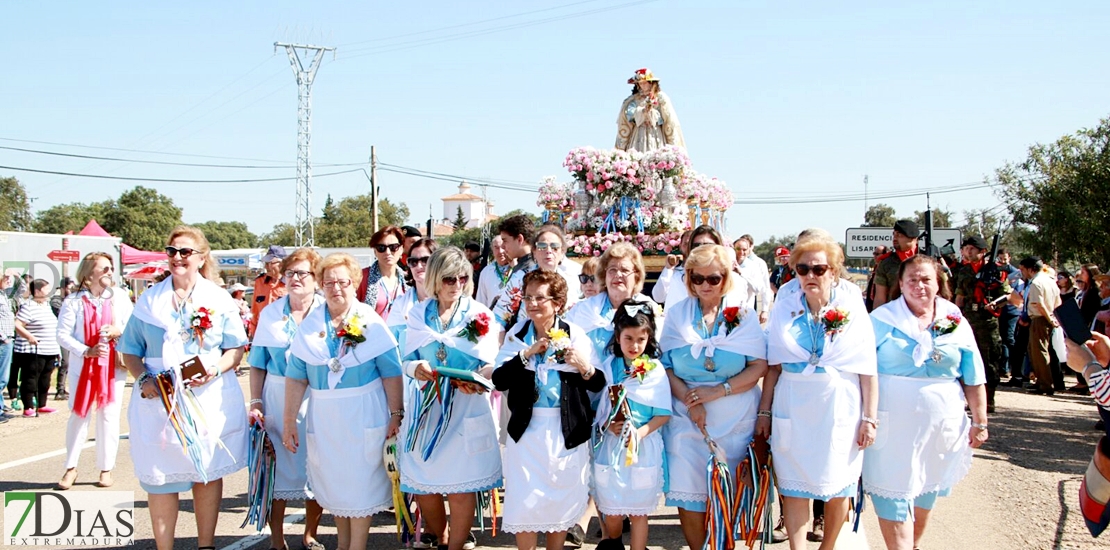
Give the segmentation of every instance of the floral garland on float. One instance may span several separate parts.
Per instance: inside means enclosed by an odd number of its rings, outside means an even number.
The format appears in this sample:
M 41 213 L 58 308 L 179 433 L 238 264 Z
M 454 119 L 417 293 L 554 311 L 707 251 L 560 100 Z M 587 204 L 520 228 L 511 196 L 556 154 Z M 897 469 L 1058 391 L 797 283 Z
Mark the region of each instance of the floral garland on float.
M 693 168 L 683 148 L 670 145 L 644 153 L 617 149 L 575 148 L 564 158 L 564 166 L 574 178 L 573 183 L 557 183 L 555 176 L 545 178 L 536 204 L 545 208 L 544 222 L 562 222 L 571 236 L 568 252 L 573 255 L 598 255 L 615 241 L 631 242 L 646 255 L 664 255 L 677 248 L 677 235 L 689 228 L 705 223 L 723 231 L 725 220 L 724 215 L 734 200 L 725 182 L 699 174 Z

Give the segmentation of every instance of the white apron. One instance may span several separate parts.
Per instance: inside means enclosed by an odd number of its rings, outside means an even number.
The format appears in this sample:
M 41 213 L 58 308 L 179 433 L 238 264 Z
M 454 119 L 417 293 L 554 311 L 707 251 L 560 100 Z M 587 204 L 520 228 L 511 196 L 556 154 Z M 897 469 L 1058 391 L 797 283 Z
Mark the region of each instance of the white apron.
M 963 388 L 957 380 L 949 379 L 901 377 L 879 374 L 879 424 L 875 442 L 865 453 L 863 475 L 865 491 L 876 496 L 893 499 L 913 499 L 921 495 L 954 487 L 969 471 L 973 453 L 968 440 L 970 421 L 964 410 Z
M 782 372 L 776 385 L 773 406 L 771 446 L 778 485 L 781 490 L 800 491 L 820 498 L 838 494 L 859 479 L 863 464 L 863 454 L 856 442 L 861 415 L 861 397 L 858 374 L 841 374 L 837 369 L 827 368 L 825 373 L 802 374 Z
M 367 517 L 392 507 L 392 487 L 383 463 L 383 454 L 389 415 L 382 380 L 378 379 L 362 387 L 323 390 L 310 389 L 306 437 L 308 477 L 310 489 L 321 506 L 337 517 L 352 518 Z
M 500 447 L 497 440 L 497 429 L 488 394 L 467 395 L 456 389 L 453 398 L 452 414 L 444 435 L 426 462 L 422 457 L 423 448 L 419 441 L 411 453 L 407 451 L 407 436 L 410 424 L 418 420 L 415 414 L 406 415 L 398 439 L 398 461 L 402 485 L 426 494 L 448 494 L 472 492 L 485 489 L 498 484 L 502 478 Z M 409 383 L 405 385 L 409 396 L 406 401 L 414 404 L 420 400 L 418 384 Z M 443 410 L 441 406 L 433 406 L 429 412 L 428 430 L 437 424 Z
M 276 472 L 274 486 L 274 498 L 278 500 L 291 500 L 312 498 L 306 490 L 307 478 L 306 453 L 291 453 L 281 444 L 285 428 L 283 424 L 284 419 L 286 378 L 271 373 L 266 376 L 263 391 L 263 410 L 268 411 L 265 417 L 264 426 L 273 445 L 276 459 Z M 296 427 L 298 434 L 298 441 L 305 442 L 305 419 L 307 412 L 308 402 L 307 393 L 298 408 Z
M 205 474 L 208 481 L 214 481 L 246 467 L 248 442 L 247 420 L 243 394 L 235 376 L 224 374 L 204 385 L 192 390 L 203 412 L 205 428 L 201 428 L 199 442 Z M 198 484 L 204 480 L 185 453 L 160 398 L 147 399 L 141 398 L 141 386 L 134 385 L 128 412 L 130 448 L 136 474 L 140 481 L 149 485 L 162 485 L 188 481 Z M 147 370 L 158 373 L 164 369 L 161 358 L 144 358 Z M 210 368 L 216 364 L 223 352 L 218 351 L 200 356 L 203 364 Z
M 664 457 L 664 446 L 661 430 L 656 430 L 640 441 L 637 463 L 630 466 L 625 466 L 625 447 L 620 439 L 610 431 L 606 431 L 600 445 L 595 452 L 593 467 L 594 496 L 598 508 L 604 515 L 624 516 L 649 515 L 658 508 L 664 481 L 663 467 Z M 606 464 L 615 458 L 617 465 Z
M 710 452 L 702 433 L 689 417 L 688 409 L 678 396 L 672 399 L 673 416 L 663 428 L 669 480 L 668 500 L 686 501 L 704 504 L 709 494 L 706 479 L 706 467 Z M 704 404 L 706 411 L 706 428 L 710 436 L 725 452 L 729 466 L 729 471 L 733 471 L 747 455 L 747 449 L 754 433 L 756 414 L 761 395 L 758 385 L 747 391 L 730 395 Z M 690 388 L 712 385 L 716 383 L 691 383 Z
M 504 452 L 505 489 L 503 524 L 503 531 L 510 533 L 531 532 L 547 533 L 564 531 L 576 524 L 586 510 L 589 485 L 589 444 L 585 443 L 571 450 L 566 449 L 562 434 L 559 408 L 535 408 L 528 427 L 518 442 L 508 438 Z

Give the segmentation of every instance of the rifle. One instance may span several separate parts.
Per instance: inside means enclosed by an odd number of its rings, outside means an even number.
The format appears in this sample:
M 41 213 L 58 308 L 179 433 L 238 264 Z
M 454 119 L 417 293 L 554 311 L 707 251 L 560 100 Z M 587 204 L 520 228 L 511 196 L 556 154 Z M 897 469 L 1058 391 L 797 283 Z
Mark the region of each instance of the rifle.
M 989 298 L 990 293 L 1002 287 L 1005 281 L 995 259 L 998 255 L 1002 227 L 1000 221 L 998 229 L 992 240 L 991 249 L 988 255 L 984 257 L 983 264 L 976 276 L 975 303 L 984 306 L 998 302 Z M 998 317 L 1002 311 L 995 309 L 987 309 L 993 316 Z

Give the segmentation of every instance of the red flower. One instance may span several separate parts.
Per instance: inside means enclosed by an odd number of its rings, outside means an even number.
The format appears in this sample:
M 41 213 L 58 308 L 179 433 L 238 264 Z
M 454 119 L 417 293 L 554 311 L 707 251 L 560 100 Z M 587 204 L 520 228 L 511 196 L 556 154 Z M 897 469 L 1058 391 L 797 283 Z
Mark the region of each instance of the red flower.
M 478 336 L 481 337 L 485 336 L 489 332 L 490 316 L 486 313 L 481 313 L 475 317 L 474 321 Z
M 345 330 L 341 328 L 336 331 L 336 336 L 339 338 L 345 337 L 347 334 L 346 330 Z
M 736 323 L 739 317 L 740 309 L 738 306 L 726 307 L 723 312 L 723 316 L 726 322 L 731 323 Z

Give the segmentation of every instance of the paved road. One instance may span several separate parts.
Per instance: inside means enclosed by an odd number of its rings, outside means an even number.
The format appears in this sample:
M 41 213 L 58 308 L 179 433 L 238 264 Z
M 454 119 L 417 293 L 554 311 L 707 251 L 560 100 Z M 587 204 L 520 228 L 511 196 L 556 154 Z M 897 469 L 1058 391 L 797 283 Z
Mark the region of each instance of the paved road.
M 1098 415 L 1088 397 L 1037 397 L 1010 390 L 998 395 L 999 412 L 991 418 L 991 440 L 976 458 L 970 475 L 949 498 L 941 499 L 921 549 L 986 548 L 1106 548 L 1110 540 L 1095 541 L 1088 535 L 1076 508 L 1078 485 L 1099 434 L 1090 428 Z M 65 423 L 70 412 L 64 411 L 34 419 L 15 418 L 0 426 L 0 491 L 50 489 L 63 472 Z M 269 537 L 240 526 L 245 516 L 246 470 L 225 478 L 224 500 L 217 533 L 218 548 L 236 550 L 269 548 Z M 153 548 L 145 497 L 132 473 L 128 442 L 122 441 L 113 490 L 134 490 L 136 498 L 136 547 Z M 675 508 L 663 508 L 651 519 L 651 549 L 684 549 Z M 860 533 L 843 534 L 837 549 L 883 549 L 874 512 L 865 511 Z M 183 493 L 175 549 L 194 550 L 196 546 L 191 497 Z M 376 549 L 401 548 L 393 532 L 392 515 L 378 515 L 374 522 L 368 547 Z M 74 491 L 96 491 L 97 472 L 92 449 L 84 453 Z M 488 532 L 477 535 L 481 548 L 514 548 L 512 536 L 501 534 L 494 538 Z M 336 547 L 334 525 L 326 515 L 321 539 L 328 548 Z M 301 522 L 303 509 L 289 508 L 289 523 Z M 300 549 L 299 536 L 287 536 L 290 549 Z M 286 533 L 300 533 L 300 525 L 290 525 Z M 126 413 L 121 431 L 127 432 Z M 770 546 L 786 550 L 786 544 Z M 593 548 L 593 537 L 585 548 Z M 239 381 L 246 388 L 246 376 Z

